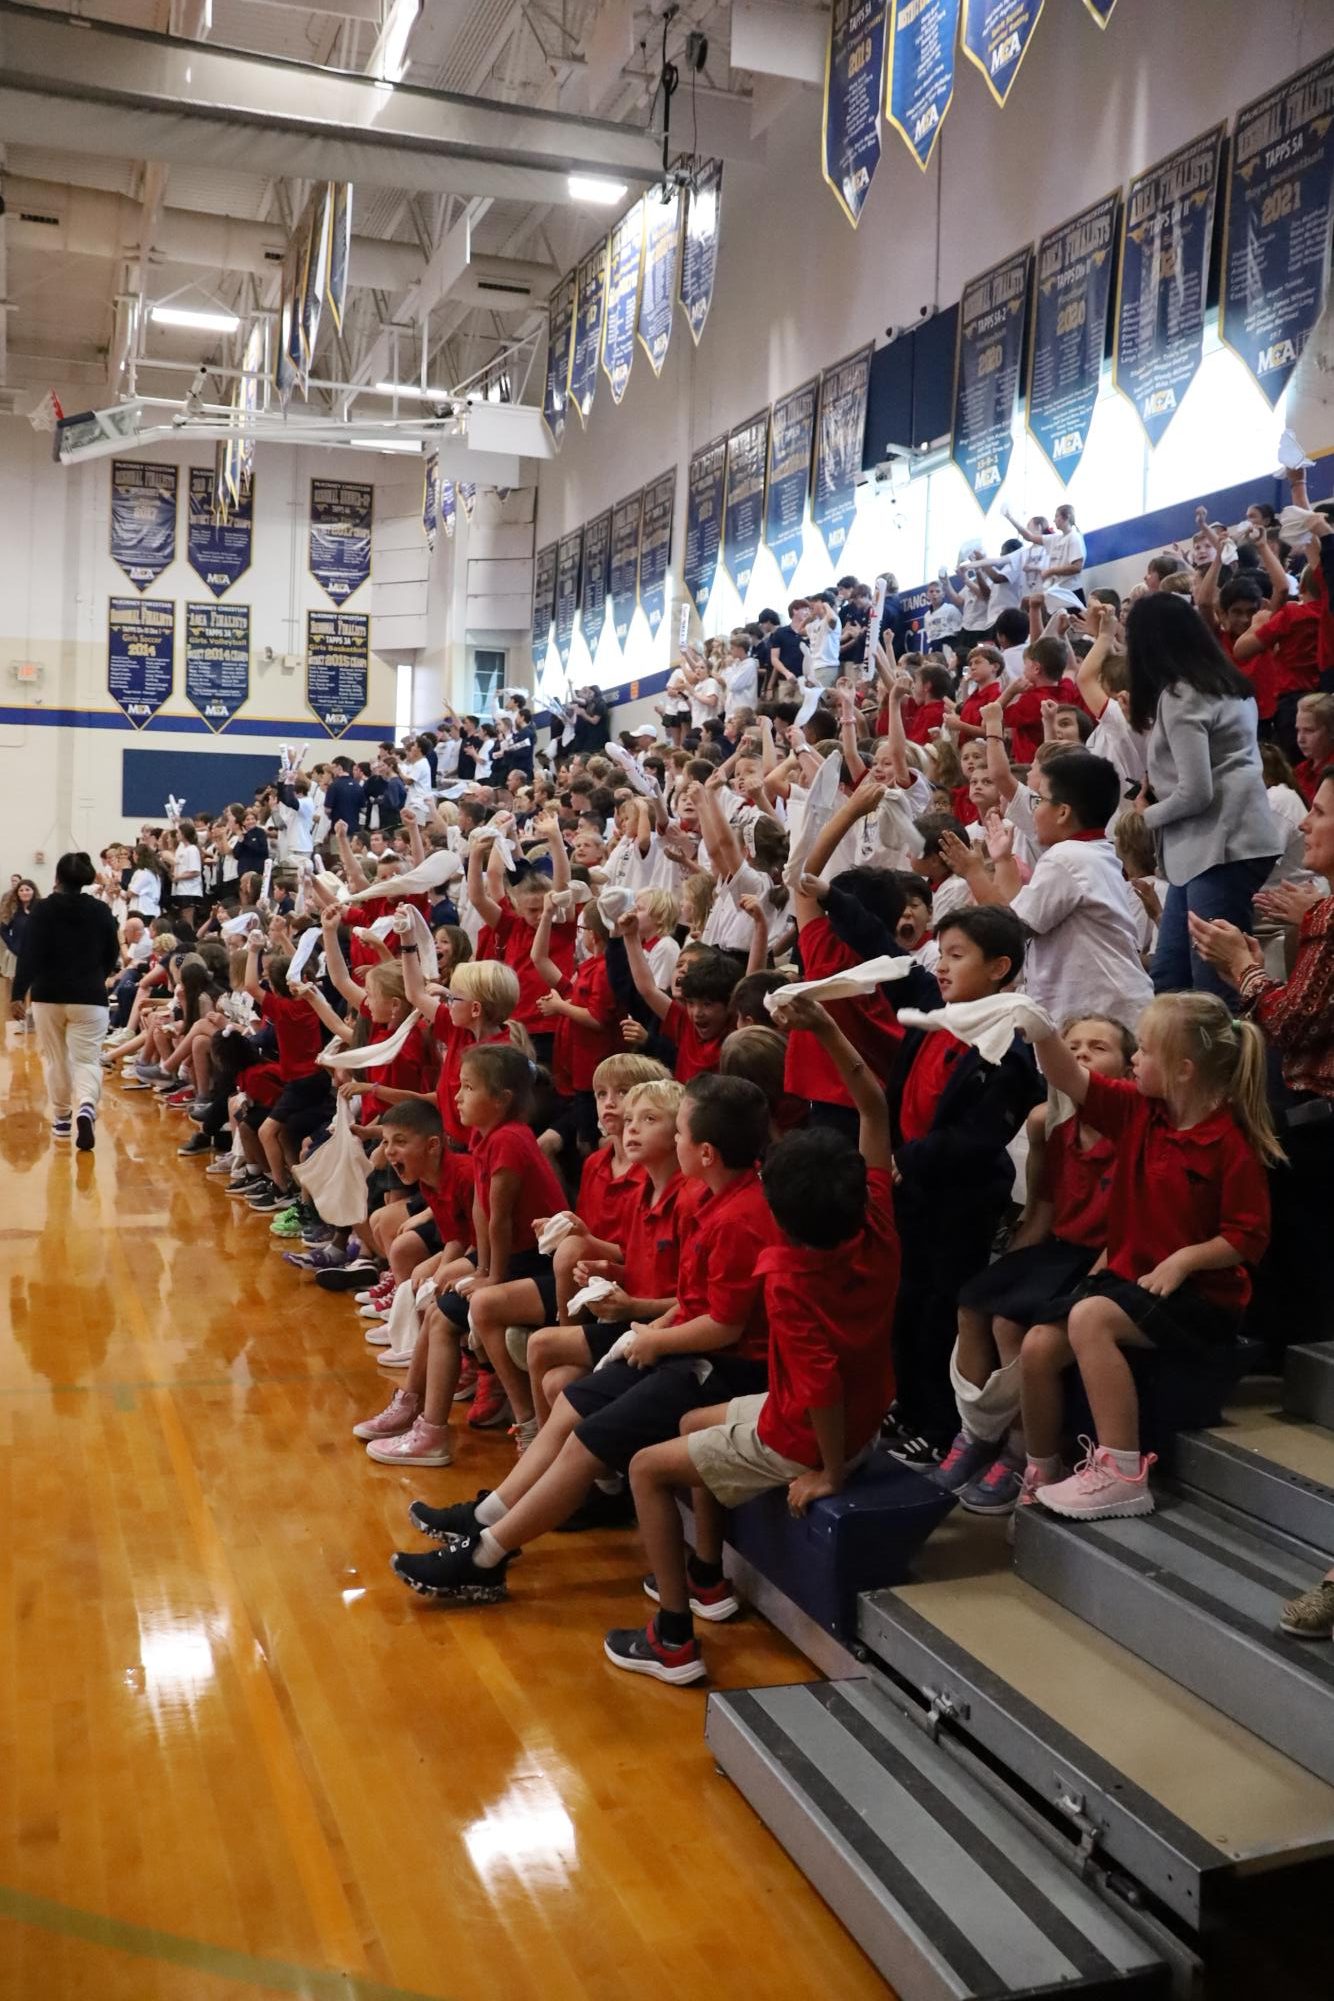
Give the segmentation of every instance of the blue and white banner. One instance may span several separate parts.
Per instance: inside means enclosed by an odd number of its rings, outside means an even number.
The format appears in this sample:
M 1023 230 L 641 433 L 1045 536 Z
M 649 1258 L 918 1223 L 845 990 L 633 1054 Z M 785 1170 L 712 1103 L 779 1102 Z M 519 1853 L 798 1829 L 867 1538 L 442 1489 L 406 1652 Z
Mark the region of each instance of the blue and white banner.
M 618 405 L 625 395 L 633 363 L 644 236 L 644 205 L 641 199 L 613 227 L 608 242 L 606 305 L 603 326 L 602 366 L 614 400 Z
M 216 597 L 224 595 L 251 566 L 253 535 L 253 484 L 241 483 L 236 501 L 219 508 L 214 468 L 190 467 L 188 473 L 187 512 L 187 558 L 190 565 Z
M 959 309 L 953 405 L 952 456 L 984 510 L 990 507 L 1005 479 L 1013 448 L 1013 428 L 1024 355 L 1024 330 L 1032 257 L 1031 247 L 1026 247 L 972 281 L 965 289 Z
M 136 730 L 145 727 L 172 693 L 174 680 L 175 602 L 142 598 L 112 597 L 109 601 L 108 626 L 108 692 Z
M 304 372 L 307 376 L 315 354 L 328 278 L 330 234 L 330 184 L 326 182 L 316 187 L 308 201 L 303 226 L 306 242 L 300 314 L 301 340 Z
M 1100 28 L 1105 29 L 1115 8 L 1116 0 L 1084 0 L 1084 4 Z
M 534 574 L 531 639 L 534 665 L 540 670 L 545 661 L 550 643 L 555 612 L 557 564 L 557 545 L 552 543 L 537 551 L 534 561 Z
M 1128 191 L 1122 240 L 1114 366 L 1114 382 L 1133 404 L 1152 446 L 1161 440 L 1200 365 L 1216 195 L 1224 128 L 1220 125 L 1132 180 Z
M 563 442 L 567 418 L 574 328 L 577 273 L 571 272 L 555 287 L 550 300 L 547 356 L 543 400 L 543 419 L 558 450 Z
M 722 161 L 708 160 L 699 168 L 686 196 L 686 215 L 680 263 L 679 297 L 694 343 L 700 342 L 710 307 L 714 289 L 720 228 Z
M 727 440 L 724 512 L 723 559 L 740 595 L 744 598 L 763 538 L 770 413 L 767 409 L 734 428 Z
M 670 562 L 675 501 L 676 469 L 672 468 L 644 488 L 640 540 L 638 590 L 640 603 L 651 632 L 655 637 L 665 615 L 667 574 Z
M 141 592 L 150 587 L 175 558 L 177 499 L 177 467 L 134 459 L 114 459 L 111 464 L 110 555 L 130 580 Z
M 885 113 L 890 124 L 899 132 L 920 168 L 926 171 L 954 92 L 960 0 L 890 0 Z
M 373 510 L 373 486 L 366 484 L 316 478 L 311 481 L 309 544 L 309 569 L 334 603 L 342 604 L 369 579 L 371 568 L 371 541 Z
M 604 239 L 578 266 L 576 294 L 576 317 L 569 388 L 569 400 L 586 426 L 590 415 L 596 390 L 606 302 L 608 243 Z
M 554 620 L 554 641 L 563 670 L 568 667 L 576 615 L 579 605 L 579 589 L 582 563 L 583 531 L 581 526 L 560 539 L 557 550 Z
M 642 284 L 638 316 L 638 337 L 656 376 L 660 373 L 668 351 L 673 320 L 680 227 L 680 193 L 675 187 L 663 187 L 652 190 L 644 199 L 644 239 Z
M 471 523 L 476 503 L 477 486 L 475 482 L 461 480 L 456 483 L 456 494 L 466 522 Z
M 311 611 L 307 615 L 306 701 L 330 736 L 341 737 L 366 707 L 368 699 L 369 665 L 369 615 L 361 613 Z
M 685 588 L 702 616 L 711 595 L 720 556 L 727 440 L 721 436 L 690 456 L 689 464 L 683 578 Z
M 637 599 L 643 493 L 638 491 L 615 503 L 612 510 L 609 579 L 613 628 L 618 644 L 624 646 L 635 611 Z
M 1120 192 L 1109 195 L 1040 240 L 1037 253 L 1028 396 L 1028 427 L 1059 477 L 1067 486 L 1081 459 L 1099 389 L 1115 270 L 1115 246 Z
M 819 387 L 811 517 L 822 536 L 829 556 L 834 559 L 841 552 L 856 510 L 856 477 L 862 467 L 872 346 L 868 346 L 822 372 Z
M 980 70 L 995 101 L 1003 106 L 1007 101 L 1043 10 L 1043 0 L 963 0 L 962 45 L 965 53 Z
M 440 518 L 440 478 L 438 453 L 432 453 L 425 459 L 423 480 L 422 523 L 428 547 L 433 552 Z
M 350 183 L 336 182 L 330 184 L 330 230 L 326 288 L 326 299 L 335 328 L 341 332 L 343 325 L 351 245 L 353 191 Z
M 813 380 L 773 403 L 771 415 L 768 488 L 765 516 L 765 542 L 778 563 L 784 581 L 789 585 L 801 558 L 813 456 L 819 381 Z
M 250 606 L 211 602 L 188 602 L 185 608 L 185 691 L 188 700 L 214 733 L 222 732 L 248 699 L 250 675 Z
M 595 658 L 605 622 L 609 580 L 612 524 L 612 513 L 608 509 L 586 524 L 584 531 L 583 568 L 580 592 L 580 628 L 590 659 Z
M 1334 55 L 1334 50 L 1238 113 L 1234 130 L 1227 204 L 1220 325 L 1223 339 L 1241 358 L 1272 406 L 1277 404 L 1322 313 L 1329 287 L 1331 232 L 1334 221 Z
M 448 478 L 440 481 L 439 510 L 439 518 L 447 539 L 452 539 L 455 531 L 457 503 L 455 483 Z
M 822 147 L 822 173 L 852 226 L 856 228 L 881 155 L 879 120 L 885 58 L 886 0 L 833 0 L 826 60 Z

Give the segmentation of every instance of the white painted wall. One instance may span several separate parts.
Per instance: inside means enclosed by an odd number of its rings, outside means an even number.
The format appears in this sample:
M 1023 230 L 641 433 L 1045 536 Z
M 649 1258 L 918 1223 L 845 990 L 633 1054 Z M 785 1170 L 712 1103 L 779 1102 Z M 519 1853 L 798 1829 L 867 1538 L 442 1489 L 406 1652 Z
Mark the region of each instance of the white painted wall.
M 1328 0 L 1273 0 L 1263 9 L 1235 0 L 1121 0 L 1105 33 L 1076 0 L 1050 0 L 1007 107 L 996 107 L 975 67 L 960 59 L 954 101 L 928 174 L 922 175 L 895 132 L 882 126 L 883 157 L 857 233 L 853 234 L 819 175 L 820 92 L 794 87 L 795 105 L 769 129 L 766 165 L 726 167 L 717 281 L 709 320 L 696 350 L 679 310 L 661 379 L 639 350 L 619 409 L 601 378 L 587 431 L 572 414 L 560 456 L 541 467 L 536 543 L 541 548 L 674 463 L 679 469 L 670 594 L 679 598 L 689 453 L 858 346 L 956 301 L 972 276 L 1070 216 L 1325 51 L 1332 31 Z M 1271 471 L 1282 414 L 1271 413 L 1251 378 L 1210 332 L 1199 376 L 1157 453 L 1149 453 L 1131 408 L 1105 381 L 1084 459 L 1068 493 L 1086 530 Z M 999 513 L 985 519 L 961 475 L 950 466 L 894 498 L 865 489 L 838 571 L 895 570 L 904 584 L 924 579 L 976 532 L 1000 542 Z M 595 662 L 576 632 L 569 677 L 609 686 L 665 669 L 676 643 L 674 606 L 653 641 L 638 613 L 622 654 L 608 619 Z M 709 633 L 831 578 L 831 564 L 809 528 L 806 558 L 788 592 L 770 555 L 762 550 L 743 607 L 722 571 L 705 619 Z M 1066 495 L 1034 445 L 1019 436 L 1004 495 L 1022 510 L 1050 510 Z M 1328 374 L 1311 382 L 1301 419 L 1308 446 L 1334 448 Z

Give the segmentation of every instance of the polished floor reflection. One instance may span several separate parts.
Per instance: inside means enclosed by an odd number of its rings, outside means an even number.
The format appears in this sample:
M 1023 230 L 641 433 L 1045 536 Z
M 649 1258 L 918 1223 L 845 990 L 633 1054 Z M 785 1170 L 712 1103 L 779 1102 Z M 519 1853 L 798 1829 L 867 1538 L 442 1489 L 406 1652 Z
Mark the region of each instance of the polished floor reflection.
M 0 1066 L 0 1271 L 11 1335 L 0 1354 L 0 1498 L 7 1530 L 0 1553 L 0 1998 L 9 2001 L 221 2001 L 297 1995 L 316 2001 L 562 2001 L 649 1991 L 681 1997 L 883 1996 L 877 1976 L 712 1763 L 702 1738 L 703 1696 L 618 1675 L 600 1656 L 603 1628 L 642 1615 L 634 1537 L 553 1538 L 518 1566 L 506 1607 L 448 1612 L 411 1597 L 387 1571 L 414 1493 L 445 1501 L 494 1483 L 508 1461 L 505 1441 L 462 1434 L 453 1470 L 416 1473 L 372 1466 L 347 1435 L 382 1387 L 351 1305 L 315 1292 L 282 1265 L 266 1228 L 175 1155 L 183 1122 L 143 1096 L 108 1094 L 95 1161 L 48 1146 L 35 1050 L 11 1028 Z M 804 1679 L 805 1662 L 757 1618 L 708 1637 L 724 1686 Z

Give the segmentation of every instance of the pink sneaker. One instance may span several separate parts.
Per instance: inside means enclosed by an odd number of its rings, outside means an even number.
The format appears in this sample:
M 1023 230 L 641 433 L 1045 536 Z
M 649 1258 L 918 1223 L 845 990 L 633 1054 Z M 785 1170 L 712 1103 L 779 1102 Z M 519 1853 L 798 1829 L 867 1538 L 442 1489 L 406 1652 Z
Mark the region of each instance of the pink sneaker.
M 454 1403 L 471 1402 L 476 1394 L 478 1373 L 476 1362 L 471 1353 L 465 1352 L 462 1357 L 458 1382 L 453 1398 Z
M 397 1436 L 374 1439 L 366 1446 L 368 1456 L 381 1463 L 420 1466 L 447 1466 L 453 1463 L 447 1426 L 433 1424 L 418 1415 L 410 1429 Z
M 1092 1520 L 1148 1514 L 1154 1510 L 1154 1498 L 1148 1484 L 1148 1472 L 1157 1459 L 1154 1454 L 1140 1456 L 1138 1473 L 1129 1477 L 1118 1470 L 1110 1452 L 1086 1438 L 1081 1440 L 1086 1455 L 1068 1479 L 1038 1488 L 1036 1498 L 1041 1505 L 1068 1519 Z
M 1039 1488 L 1043 1485 L 1044 1476 L 1030 1459 L 1025 1465 L 1018 1497 L 1007 1521 L 1006 1541 L 1013 1547 L 1015 1540 L 1017 1519 L 1020 1513 L 1036 1505 Z
M 359 1423 L 353 1427 L 353 1435 L 361 1439 L 370 1440 L 394 1436 L 409 1430 L 420 1412 L 421 1398 L 404 1388 L 396 1391 L 385 1409 L 375 1416 Z

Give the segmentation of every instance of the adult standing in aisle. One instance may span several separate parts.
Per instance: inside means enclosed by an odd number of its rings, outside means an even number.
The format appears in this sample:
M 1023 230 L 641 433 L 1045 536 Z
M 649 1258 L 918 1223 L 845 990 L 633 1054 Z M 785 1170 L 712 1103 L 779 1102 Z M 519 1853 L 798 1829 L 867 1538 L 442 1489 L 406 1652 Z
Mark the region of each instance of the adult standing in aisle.
M 63 854 L 56 865 L 54 891 L 35 906 L 21 945 L 13 988 L 13 1008 L 21 1015 L 24 1001 L 30 996 L 51 1111 L 53 1138 L 68 1141 L 77 1118 L 77 1148 L 92 1151 L 101 1089 L 101 1047 L 109 1025 L 108 979 L 120 969 L 119 940 L 114 916 L 104 902 L 83 893 L 96 879 L 96 870 L 87 852 Z

